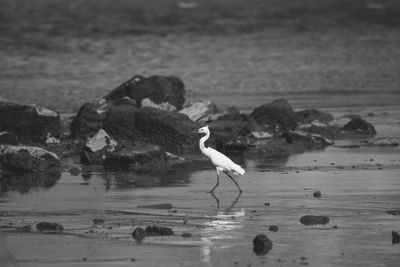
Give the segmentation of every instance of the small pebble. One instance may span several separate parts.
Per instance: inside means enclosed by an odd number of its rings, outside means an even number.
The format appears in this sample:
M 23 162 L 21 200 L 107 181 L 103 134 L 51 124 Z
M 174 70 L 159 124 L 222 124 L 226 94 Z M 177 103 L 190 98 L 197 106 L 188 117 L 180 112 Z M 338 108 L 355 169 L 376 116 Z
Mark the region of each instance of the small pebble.
M 320 198 L 322 194 L 321 193 L 319 190 L 317 192 L 316 190 L 313 194 L 314 197 L 316 198 Z
M 190 238 L 192 236 L 191 233 L 185 232 L 183 232 L 182 235 L 182 237 L 186 238 Z
M 396 244 L 400 243 L 400 237 L 399 233 L 395 232 L 397 231 L 392 231 L 392 244 Z
M 273 232 L 277 232 L 279 229 L 280 228 L 276 225 L 272 225 L 269 227 L 269 231 Z

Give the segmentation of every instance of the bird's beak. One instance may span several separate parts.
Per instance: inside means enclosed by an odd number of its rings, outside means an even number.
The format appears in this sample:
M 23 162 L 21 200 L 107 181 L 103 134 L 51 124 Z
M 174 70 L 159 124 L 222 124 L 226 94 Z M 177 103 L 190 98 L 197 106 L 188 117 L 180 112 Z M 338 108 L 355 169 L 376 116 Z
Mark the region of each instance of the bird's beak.
M 195 132 L 196 134 L 199 133 L 198 130 L 194 130 L 190 132 L 194 134 Z

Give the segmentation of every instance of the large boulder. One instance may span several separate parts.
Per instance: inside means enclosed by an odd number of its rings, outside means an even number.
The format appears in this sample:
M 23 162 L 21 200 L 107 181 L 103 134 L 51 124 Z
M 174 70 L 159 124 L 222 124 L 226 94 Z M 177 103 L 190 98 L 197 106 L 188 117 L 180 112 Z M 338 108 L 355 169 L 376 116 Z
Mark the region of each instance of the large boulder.
M 134 171 L 137 173 L 164 173 L 167 168 L 167 157 L 163 149 L 158 146 L 148 144 L 142 145 L 130 145 L 126 146 L 120 150 L 108 153 L 104 162 L 104 165 L 107 170 L 129 170 Z
M 192 131 L 200 127 L 197 124 L 191 121 L 186 115 L 174 112 L 165 111 L 148 107 L 144 107 L 137 110 L 135 114 L 135 128 L 141 133 L 148 143 L 156 144 L 162 146 L 167 151 L 177 154 L 198 153 L 198 136 L 192 133 Z
M 117 140 L 127 140 L 142 143 L 150 143 L 160 145 L 167 151 L 178 154 L 184 154 L 196 152 L 198 149 L 196 135 L 190 132 L 195 129 L 199 128 L 198 124 L 190 120 L 186 115 L 175 112 L 168 111 L 150 107 L 144 107 L 138 108 L 129 98 L 106 103 L 106 106 L 103 105 L 102 112 L 98 112 L 98 106 L 91 106 L 91 113 L 95 119 L 96 123 L 93 127 L 78 127 L 79 131 L 75 131 L 77 137 L 91 136 L 98 132 L 100 125 L 109 134 Z M 85 122 L 83 125 L 92 125 Z M 78 114 L 78 117 L 83 117 Z
M 174 106 L 179 110 L 181 109 L 184 102 L 185 87 L 183 82 L 179 78 L 172 76 L 161 76 L 155 75 L 147 78 L 140 76 L 135 76 L 122 84 L 105 96 L 104 99 L 109 100 L 113 100 L 127 96 L 136 101 L 137 106 L 142 106 L 142 99 L 149 98 L 153 102 L 157 104 L 165 103 L 167 102 Z
M 124 103 L 122 104 L 115 104 L 111 105 L 105 115 L 104 122 L 104 128 L 109 134 L 115 138 L 120 139 L 125 139 L 133 141 L 144 141 L 144 138 L 141 133 L 136 126 L 136 114 L 140 108 L 137 107 L 131 103 Z
M 23 140 L 37 142 L 45 142 L 48 136 L 59 137 L 61 133 L 60 122 L 60 117 L 58 113 L 43 107 L 34 105 L 27 105 L 4 100 L 0 100 L 0 131 L 10 131 L 14 133 Z
M 341 128 L 339 134 L 342 135 L 374 135 L 377 133 L 374 126 L 370 123 L 358 116 L 354 118 Z
M 43 172 L 51 170 L 61 166 L 61 161 L 57 155 L 39 147 L 27 146 L 0 145 L 0 163 L 3 169 L 8 171 L 19 172 Z
M 272 132 L 280 134 L 296 128 L 298 119 L 296 114 L 292 108 L 289 104 L 285 99 L 278 99 L 269 104 L 265 104 L 254 109 L 250 115 L 257 123 L 262 125 L 268 128 L 269 132 Z

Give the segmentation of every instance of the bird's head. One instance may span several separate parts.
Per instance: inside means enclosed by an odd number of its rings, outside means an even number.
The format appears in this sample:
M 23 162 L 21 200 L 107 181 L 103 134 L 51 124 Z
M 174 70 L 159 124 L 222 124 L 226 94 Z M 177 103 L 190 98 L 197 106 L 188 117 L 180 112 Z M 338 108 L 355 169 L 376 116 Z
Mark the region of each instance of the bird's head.
M 199 129 L 198 130 L 197 132 L 200 133 L 208 133 L 209 132 L 209 128 L 208 125 Z

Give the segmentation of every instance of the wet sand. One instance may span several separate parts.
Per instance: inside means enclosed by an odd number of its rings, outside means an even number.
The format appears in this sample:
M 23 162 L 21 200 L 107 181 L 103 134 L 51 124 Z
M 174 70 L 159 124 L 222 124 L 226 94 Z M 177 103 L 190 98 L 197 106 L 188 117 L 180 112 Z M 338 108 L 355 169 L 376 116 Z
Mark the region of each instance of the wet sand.
M 295 109 L 316 108 L 332 113 L 339 122 L 345 122 L 345 114 L 359 114 L 375 126 L 380 137 L 400 138 L 399 43 L 399 7 L 397 1 L 253 1 L 249 4 L 238 0 L 229 5 L 224 1 L 204 1 L 203 13 L 177 9 L 176 1 L 152 1 L 152 5 L 142 6 L 141 1 L 124 0 L 119 6 L 109 1 L 40 1 L 0 1 L 6 3 L 0 13 L 2 21 L 0 40 L 0 97 L 25 103 L 35 103 L 73 116 L 83 103 L 101 98 L 111 90 L 134 75 L 177 75 L 186 84 L 186 100 L 212 99 L 221 110 L 233 105 L 245 112 L 278 98 L 286 98 Z M 76 176 L 66 173 L 35 185 L 18 186 L 11 176 L 0 194 L 0 266 L 302 266 L 397 266 L 400 261 L 400 245 L 392 245 L 391 231 L 400 232 L 400 217 L 387 214 L 387 210 L 400 209 L 400 147 L 368 147 L 356 140 L 336 140 L 336 144 L 322 151 L 309 152 L 273 161 L 237 158 L 247 171 L 239 180 L 243 191 L 239 198 L 234 184 L 224 177 L 213 198 L 208 192 L 215 183 L 216 175 L 213 169 L 181 169 L 162 177 L 141 176 L 125 173 L 85 172 Z M 136 226 L 144 227 L 154 224 L 171 227 L 175 234 L 171 236 L 145 238 L 142 243 L 135 242 L 131 235 Z M 257 256 L 252 250 L 252 239 L 259 234 L 266 234 L 274 244 L 272 249 L 266 256 Z M 327 215 L 330 219 L 328 224 L 320 226 L 306 226 L 300 223 L 302 215 Z M 64 228 L 63 233 L 40 233 L 35 225 L 42 221 L 60 223 Z M 173 209 L 150 209 L 137 206 L 170 203 Z M 268 231 L 270 225 L 279 226 L 279 232 Z M 312 197 L 315 190 L 321 190 L 321 198 Z M 341 148 L 347 145 L 362 145 L 358 148 Z M 95 225 L 92 219 L 100 219 L 105 221 Z M 145 16 L 135 16 L 140 9 Z M 192 237 L 183 237 L 182 233 L 190 233 Z M 166 12 L 153 12 L 154 7 Z
M 182 170 L 163 177 L 142 177 L 131 174 L 123 177 L 117 173 L 94 173 L 75 176 L 65 172 L 53 187 L 47 188 L 35 187 L 24 193 L 13 190 L 1 193 L 0 200 L 2 239 L 2 254 L 8 255 L 5 259 L 15 259 L 15 266 L 246 266 L 371 266 L 396 266 L 400 260 L 400 246 L 391 243 L 391 231 L 400 231 L 400 217 L 387 214 L 387 210 L 400 208 L 400 168 L 399 147 L 376 147 L 344 148 L 340 146 L 352 144 L 360 145 L 363 139 L 337 140 L 335 145 L 324 150 L 295 155 L 283 160 L 270 161 L 241 159 L 247 173 L 239 179 L 243 192 L 239 197 L 234 184 L 228 179 L 223 178 L 213 197 L 208 191 L 215 183 L 215 170 Z M 376 125 L 379 137 L 399 137 L 400 111 L 392 108 L 363 108 L 329 109 L 338 118 L 345 114 L 371 112 L 377 114 L 367 119 Z M 130 236 L 137 225 L 143 227 L 154 224 L 170 227 L 175 231 L 173 236 L 147 237 L 139 244 Z M 272 249 L 266 256 L 256 256 L 252 250 L 252 240 L 258 234 L 266 234 L 274 244 Z M 64 232 L 56 234 L 39 233 L 34 226 L 40 221 L 57 222 L 64 226 Z M 331 221 L 325 225 L 305 226 L 298 221 L 305 215 L 327 215 Z M 138 206 L 171 203 L 172 209 L 142 208 Z M 31 225 L 31 232 L 18 232 L 23 225 Z M 279 232 L 271 232 L 267 229 L 272 225 L 278 225 Z M 322 192 L 321 198 L 314 198 L 312 193 L 318 190 Z M 105 221 L 95 225 L 92 220 L 101 219 Z M 183 237 L 182 233 L 190 233 L 192 237 Z

